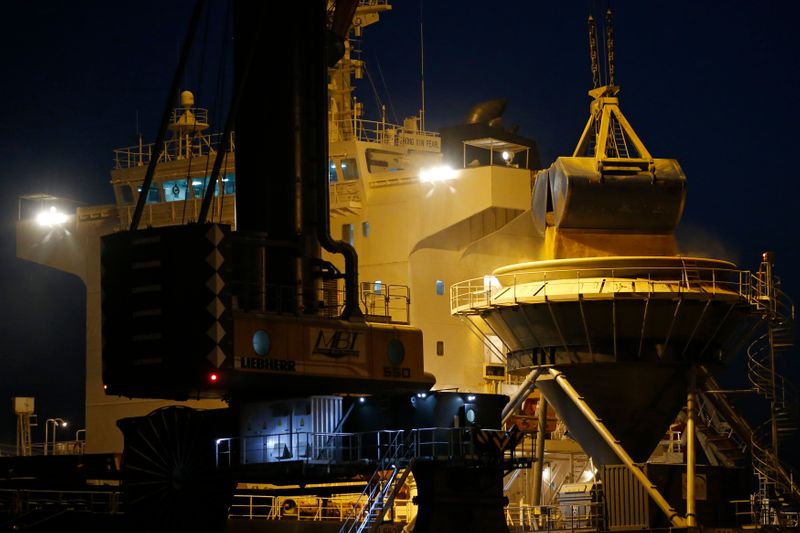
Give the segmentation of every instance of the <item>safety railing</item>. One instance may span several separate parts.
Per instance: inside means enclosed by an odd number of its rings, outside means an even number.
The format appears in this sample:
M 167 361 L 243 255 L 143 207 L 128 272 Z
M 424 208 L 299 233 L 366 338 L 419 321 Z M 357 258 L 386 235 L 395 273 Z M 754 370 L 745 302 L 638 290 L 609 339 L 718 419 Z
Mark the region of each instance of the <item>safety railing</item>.
M 362 308 L 369 319 L 376 321 L 384 321 L 392 323 L 410 324 L 410 288 L 405 285 L 387 284 L 380 282 L 360 282 L 360 299 Z
M 407 128 L 403 126 L 380 121 L 365 120 L 360 118 L 354 118 L 350 120 L 338 120 L 334 121 L 340 141 L 355 140 L 397 147 L 405 147 L 416 150 L 432 152 L 441 152 L 441 138 L 438 133 L 420 130 L 415 128 Z
M 58 490 L 9 489 L 0 489 L 0 502 L 15 510 L 15 514 L 20 515 L 47 508 L 69 507 L 69 509 L 95 513 L 116 514 L 122 512 L 122 501 L 121 494 L 117 491 L 94 491 Z
M 276 496 L 247 493 L 234 494 L 228 517 L 232 519 L 284 521 L 343 522 L 346 516 L 354 510 L 364 506 L 364 502 L 358 503 L 358 493 L 323 497 L 310 495 L 290 496 Z M 535 531 L 585 531 L 596 530 L 602 522 L 602 504 L 598 503 L 536 506 L 530 505 L 509 505 L 504 509 L 505 519 L 510 531 L 514 533 L 525 533 Z M 391 512 L 396 523 L 406 523 L 415 513 L 415 504 L 408 498 L 394 500 Z
M 232 519 L 297 521 L 332 522 L 343 522 L 346 517 L 357 505 L 358 493 L 347 494 L 324 497 L 311 495 L 289 496 L 274 496 L 261 494 L 243 493 L 238 493 L 233 496 L 228 515 Z M 393 508 L 394 516 L 400 519 L 413 514 L 411 499 L 396 500 Z
M 520 533 L 536 531 L 597 531 L 603 524 L 603 508 L 601 503 L 595 502 L 538 506 L 530 505 L 508 505 L 505 511 L 506 521 L 511 533 Z
M 518 440 L 513 432 L 472 428 L 448 428 L 432 427 L 409 430 L 385 430 L 373 432 L 345 433 L 332 433 L 292 432 L 217 439 L 215 445 L 216 465 L 220 468 L 227 468 L 235 465 L 279 462 L 288 460 L 319 464 L 374 463 L 399 456 L 399 445 L 415 450 L 413 457 L 431 460 L 476 459 L 489 454 L 507 461 L 516 462 L 525 460 L 515 448 Z
M 575 269 L 534 270 L 469 279 L 452 285 L 450 295 L 451 313 L 455 313 L 496 306 L 499 300 L 509 305 L 527 301 L 547 300 L 553 298 L 575 298 L 586 295 L 611 297 L 621 294 L 632 294 L 646 296 L 661 294 L 675 295 L 700 293 L 712 296 L 735 296 L 755 306 L 763 300 L 756 278 L 749 271 L 719 268 L 655 266 L 648 267 L 591 268 Z
M 216 153 L 217 149 L 221 144 L 223 133 L 214 133 L 212 134 L 200 134 L 191 136 L 187 145 L 186 139 L 178 137 L 165 141 L 158 162 L 160 163 L 192 157 L 200 157 Z M 147 165 L 152 158 L 154 143 L 142 144 L 114 149 L 114 169 L 123 169 Z M 235 153 L 235 137 L 232 132 L 226 149 L 230 153 Z
M 192 120 L 187 119 L 186 123 L 189 125 L 202 124 L 208 125 L 208 109 L 206 108 L 193 107 L 189 108 L 181 107 L 173 110 L 171 114 L 170 121 L 171 124 L 175 124 L 179 123 L 180 119 L 185 116 L 187 110 L 191 115 Z

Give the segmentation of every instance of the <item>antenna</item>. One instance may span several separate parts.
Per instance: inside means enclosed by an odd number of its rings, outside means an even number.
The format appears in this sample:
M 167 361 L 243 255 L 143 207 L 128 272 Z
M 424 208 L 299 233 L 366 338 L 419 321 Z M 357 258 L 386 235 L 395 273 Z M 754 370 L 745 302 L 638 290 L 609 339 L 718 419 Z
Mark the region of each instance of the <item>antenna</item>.
M 424 73 L 424 44 L 423 21 L 423 1 L 420 0 L 420 62 L 421 84 L 421 100 L 420 123 L 420 128 L 423 132 L 425 129 L 425 96 Z

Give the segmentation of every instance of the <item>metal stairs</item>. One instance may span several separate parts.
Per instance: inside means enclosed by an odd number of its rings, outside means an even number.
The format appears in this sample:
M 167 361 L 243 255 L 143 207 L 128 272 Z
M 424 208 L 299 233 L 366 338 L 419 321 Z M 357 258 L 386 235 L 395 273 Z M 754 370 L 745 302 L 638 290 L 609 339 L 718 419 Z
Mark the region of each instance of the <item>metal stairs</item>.
M 372 533 L 377 531 L 387 512 L 392 506 L 396 496 L 407 480 L 417 455 L 417 450 L 413 432 L 396 431 L 393 435 L 386 448 L 386 453 L 381 456 L 375 471 L 339 530 L 342 533 Z
M 748 445 L 734 430 L 729 423 L 717 410 L 704 393 L 700 392 L 697 396 L 697 426 L 698 438 L 710 463 L 714 465 L 722 465 L 730 468 L 739 465 L 746 456 Z
M 778 452 L 780 443 L 798 431 L 798 395 L 792 384 L 776 371 L 776 359 L 794 346 L 794 306 L 780 288 L 780 280 L 772 274 L 772 264 L 765 258 L 754 281 L 757 305 L 767 326 L 767 330 L 750 344 L 747 350 L 748 377 L 755 392 L 770 402 L 770 418 L 751 433 L 752 464 L 759 484 L 758 498 L 759 506 L 758 521 L 763 524 L 773 523 L 776 515 L 800 505 L 800 489 L 787 469 L 779 459 Z

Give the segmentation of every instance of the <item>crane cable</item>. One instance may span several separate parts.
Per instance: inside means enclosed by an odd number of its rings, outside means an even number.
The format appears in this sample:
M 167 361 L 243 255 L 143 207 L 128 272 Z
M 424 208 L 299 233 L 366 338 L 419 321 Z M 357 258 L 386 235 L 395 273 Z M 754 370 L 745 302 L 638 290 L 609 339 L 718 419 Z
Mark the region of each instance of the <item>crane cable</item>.
M 591 63 L 591 68 L 593 83 L 593 88 L 598 88 L 601 84 L 598 55 L 598 49 L 596 29 L 596 23 L 591 13 L 588 17 L 589 35 L 589 47 Z
M 605 20 L 606 46 L 606 58 L 607 80 L 607 84 L 613 86 L 615 83 L 614 49 L 613 18 L 611 8 L 609 4 L 606 11 Z

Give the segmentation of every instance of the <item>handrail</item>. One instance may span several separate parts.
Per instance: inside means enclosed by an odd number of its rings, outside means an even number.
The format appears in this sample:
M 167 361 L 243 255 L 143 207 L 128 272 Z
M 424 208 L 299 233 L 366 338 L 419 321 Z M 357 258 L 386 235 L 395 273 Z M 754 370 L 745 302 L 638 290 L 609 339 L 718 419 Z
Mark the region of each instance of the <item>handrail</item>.
M 351 140 L 370 142 L 399 147 L 405 147 L 436 152 L 441 150 L 441 138 L 439 133 L 412 128 L 406 128 L 400 125 L 379 121 L 367 120 L 355 117 L 351 119 L 334 120 L 333 123 L 340 139 L 344 141 Z
M 653 296 L 662 293 L 694 294 L 698 293 L 707 294 L 713 297 L 735 295 L 755 307 L 763 304 L 764 294 L 754 282 L 754 277 L 750 271 L 724 268 L 690 267 L 697 279 L 687 281 L 685 266 L 655 266 L 651 267 L 585 268 L 542 270 L 533 270 L 473 278 L 451 285 L 450 290 L 451 313 L 456 314 L 495 306 L 501 298 L 506 305 L 528 300 L 544 300 L 555 297 L 577 296 L 586 294 L 614 296 L 623 293 Z M 523 294 L 518 288 L 523 284 L 532 287 Z M 558 290 L 569 285 L 570 291 Z
M 223 133 L 197 134 L 190 137 L 188 147 L 185 139 L 175 138 L 165 141 L 158 161 L 159 163 L 182 159 L 189 157 L 200 157 L 216 153 L 217 147 L 221 145 Z M 114 169 L 125 169 L 134 167 L 145 166 L 150 162 L 155 143 L 147 143 L 114 149 Z M 231 134 L 228 146 L 228 153 L 235 153 L 235 134 Z
M 302 461 L 312 463 L 348 463 L 381 462 L 396 456 L 397 452 L 410 444 L 399 445 L 401 437 L 408 443 L 413 443 L 414 457 L 430 459 L 473 457 L 481 446 L 476 442 L 477 428 L 463 427 L 428 427 L 409 430 L 385 430 L 366 432 L 343 432 L 339 433 L 325 432 L 295 432 L 236 437 L 218 438 L 214 444 L 217 468 L 226 468 L 239 463 L 276 462 L 283 459 L 261 460 L 247 456 L 247 450 L 273 448 L 277 445 L 286 445 L 289 451 L 306 451 L 306 445 L 319 452 L 300 457 Z M 499 435 L 504 442 L 510 433 L 501 429 L 480 429 L 484 434 Z M 513 449 L 504 449 L 504 457 L 513 461 L 516 457 Z M 320 454 L 331 449 L 337 453 Z M 297 461 L 299 457 L 293 453 L 291 459 Z M 247 447 L 255 442 L 257 447 Z
M 775 365 L 775 356 L 793 346 L 794 340 L 794 306 L 789 297 L 780 290 L 780 279 L 773 275 L 770 263 L 762 262 L 757 274 L 753 276 L 753 283 L 757 290 L 758 309 L 766 323 L 766 332 L 753 340 L 746 350 L 747 358 L 748 378 L 755 392 L 771 402 L 770 418 L 750 434 L 752 465 L 759 484 L 759 489 L 753 514 L 756 522 L 760 524 L 772 524 L 775 520 L 784 521 L 782 510 L 774 506 L 774 492 L 788 494 L 800 502 L 800 488 L 794 481 L 791 471 L 778 457 L 778 443 L 786 433 L 797 431 L 798 397 L 793 385 L 777 372 Z

